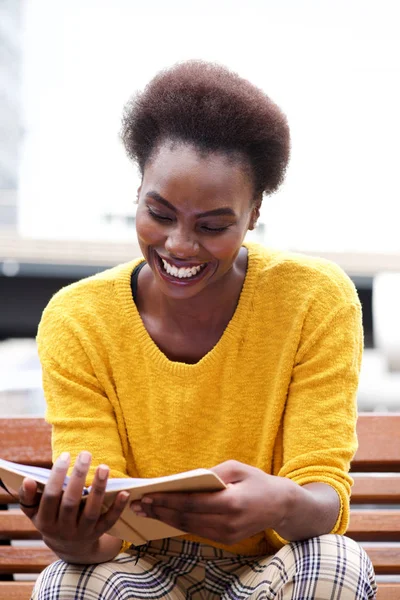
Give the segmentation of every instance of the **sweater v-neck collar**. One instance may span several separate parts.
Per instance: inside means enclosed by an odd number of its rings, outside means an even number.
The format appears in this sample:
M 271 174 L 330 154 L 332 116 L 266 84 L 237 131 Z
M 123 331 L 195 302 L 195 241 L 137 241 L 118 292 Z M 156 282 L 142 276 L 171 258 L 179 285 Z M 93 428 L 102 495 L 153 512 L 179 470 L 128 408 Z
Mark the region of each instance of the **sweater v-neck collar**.
M 132 270 L 145 259 L 143 258 L 128 264 L 121 277 L 116 280 L 116 290 L 126 322 L 127 333 L 136 343 L 140 344 L 145 355 L 163 370 L 177 374 L 199 373 L 210 364 L 219 359 L 226 346 L 233 342 L 236 337 L 240 334 L 240 330 L 245 327 L 251 301 L 254 292 L 258 258 L 256 251 L 252 244 L 244 243 L 243 246 L 247 248 L 248 255 L 247 268 L 238 303 L 231 319 L 214 347 L 195 363 L 190 364 L 171 360 L 162 352 L 153 340 L 145 327 L 139 312 L 132 298 L 131 287 L 131 278 Z

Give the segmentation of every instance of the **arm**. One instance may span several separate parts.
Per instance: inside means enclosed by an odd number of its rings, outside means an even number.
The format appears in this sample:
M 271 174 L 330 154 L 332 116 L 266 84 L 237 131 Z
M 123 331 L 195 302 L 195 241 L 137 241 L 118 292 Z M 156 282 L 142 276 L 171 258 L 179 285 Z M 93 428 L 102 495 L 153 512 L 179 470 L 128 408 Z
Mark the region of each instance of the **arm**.
M 38 347 L 43 373 L 43 382 L 47 405 L 46 418 L 52 425 L 52 443 L 55 479 L 46 487 L 37 509 L 23 509 L 41 532 L 46 543 L 61 558 L 70 562 L 95 563 L 113 558 L 120 550 L 122 541 L 105 533 L 115 522 L 122 512 L 124 493 L 118 496 L 114 505 L 105 515 L 101 515 L 101 502 L 108 475 L 115 477 L 126 477 L 126 452 L 119 432 L 116 413 L 118 409 L 110 400 L 111 390 L 106 390 L 100 381 L 94 368 L 96 348 L 92 345 L 85 329 L 80 328 L 79 322 L 68 316 L 67 311 L 57 296 L 45 310 L 38 332 Z M 33 504 L 36 497 L 36 484 L 28 479 L 21 493 L 21 500 L 26 504 Z M 87 502 L 83 514 L 79 509 L 82 488 L 85 483 L 94 485 L 97 490 Z M 68 473 L 73 478 L 72 487 L 62 495 L 57 472 L 61 470 L 64 474 Z M 65 451 L 72 455 L 72 463 L 60 466 L 58 456 Z M 82 450 L 90 451 L 91 462 L 81 465 L 78 458 Z M 53 502 L 57 503 L 58 519 L 51 518 Z M 99 464 L 107 475 L 101 479 Z M 75 520 L 71 520 L 70 514 L 75 514 Z M 102 364 L 96 366 L 101 372 Z M 85 512 L 89 508 L 89 518 Z
M 356 429 L 357 410 L 356 396 L 362 352 L 363 338 L 360 306 L 355 302 L 334 310 L 307 340 L 299 348 L 289 390 L 281 433 L 281 465 L 277 474 L 299 485 L 289 495 L 286 514 L 281 527 L 275 529 L 282 539 L 294 539 L 292 535 L 303 530 L 301 511 L 296 519 L 297 507 L 302 506 L 309 516 L 308 525 L 313 536 L 317 524 L 318 533 L 345 533 L 349 518 L 349 502 L 352 480 L 348 473 L 351 460 L 357 448 Z
M 71 470 L 75 460 L 81 450 L 88 450 L 93 457 L 86 484 L 91 484 L 97 464 L 107 464 L 110 468 L 110 477 L 126 477 L 126 458 L 127 452 L 126 441 L 120 434 L 118 423 L 123 421 L 114 391 L 105 372 L 106 368 L 97 355 L 96 342 L 90 339 L 87 329 L 81 326 L 77 319 L 68 315 L 64 306 L 52 301 L 45 311 L 40 324 L 37 339 L 39 355 L 42 367 L 43 386 L 46 400 L 46 419 L 52 426 L 52 446 L 53 462 L 64 450 L 71 454 Z

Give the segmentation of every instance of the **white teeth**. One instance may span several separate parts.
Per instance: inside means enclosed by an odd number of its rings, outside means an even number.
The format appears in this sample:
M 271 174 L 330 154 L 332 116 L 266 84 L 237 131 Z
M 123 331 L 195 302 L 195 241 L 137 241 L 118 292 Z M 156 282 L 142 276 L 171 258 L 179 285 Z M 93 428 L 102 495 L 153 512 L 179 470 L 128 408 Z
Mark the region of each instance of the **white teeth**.
M 165 271 L 169 274 L 179 278 L 188 278 L 192 277 L 198 273 L 204 265 L 200 265 L 190 268 L 184 268 L 182 267 L 178 269 L 176 266 L 169 264 L 165 259 L 161 259 L 164 266 Z

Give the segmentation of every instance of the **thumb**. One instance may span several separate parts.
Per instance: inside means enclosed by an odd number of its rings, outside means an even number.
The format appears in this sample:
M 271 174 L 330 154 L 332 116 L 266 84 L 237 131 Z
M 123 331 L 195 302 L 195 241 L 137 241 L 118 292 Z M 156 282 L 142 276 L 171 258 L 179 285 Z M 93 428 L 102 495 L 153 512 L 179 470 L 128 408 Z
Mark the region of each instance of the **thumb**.
M 19 491 L 19 498 L 21 509 L 30 519 L 35 515 L 38 511 L 41 495 L 38 491 L 37 483 L 33 480 L 25 478 Z
M 226 484 L 229 484 L 241 482 L 246 476 L 246 470 L 244 465 L 238 461 L 234 460 L 228 460 L 210 469 L 212 471 L 217 474 L 220 479 Z

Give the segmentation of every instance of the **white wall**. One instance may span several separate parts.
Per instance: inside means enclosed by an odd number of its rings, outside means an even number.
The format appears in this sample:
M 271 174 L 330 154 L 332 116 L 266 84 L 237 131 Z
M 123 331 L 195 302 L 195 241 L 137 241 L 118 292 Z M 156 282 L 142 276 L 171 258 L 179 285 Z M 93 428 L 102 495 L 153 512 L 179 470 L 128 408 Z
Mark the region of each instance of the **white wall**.
M 129 212 L 138 183 L 137 174 L 124 155 L 117 136 L 123 104 L 135 89 L 142 87 L 160 69 L 182 59 L 200 58 L 222 62 L 263 88 L 287 113 L 292 132 L 293 150 L 287 181 L 279 193 L 265 201 L 263 216 L 266 226 L 268 244 L 302 250 L 375 251 L 400 252 L 400 236 L 398 232 L 400 184 L 398 175 L 400 124 L 400 39 L 398 31 L 400 4 L 395 0 L 330 0 L 217 0 L 155 0 L 148 2 L 133 0 L 34 0 L 25 2 L 24 65 L 24 98 L 26 141 L 21 169 L 20 226 L 22 234 L 40 237 L 108 237 L 100 216 L 106 211 Z

